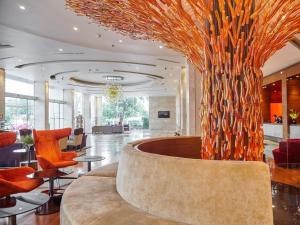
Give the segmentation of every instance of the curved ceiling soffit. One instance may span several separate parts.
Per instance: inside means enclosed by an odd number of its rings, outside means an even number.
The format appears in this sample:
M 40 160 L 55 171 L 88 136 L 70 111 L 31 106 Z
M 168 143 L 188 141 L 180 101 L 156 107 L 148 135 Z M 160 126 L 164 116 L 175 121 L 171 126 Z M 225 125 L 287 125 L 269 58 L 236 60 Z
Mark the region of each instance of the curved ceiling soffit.
M 10 56 L 8 57 L 4 57 L 0 58 L 0 61 L 7 60 L 7 59 L 16 58 L 14 56 Z
M 81 86 L 83 87 L 87 87 L 92 88 L 88 86 L 104 86 L 108 85 L 108 83 L 98 82 L 93 82 L 80 79 L 72 77 L 68 79 L 76 83 L 83 85 L 89 85 L 87 86 Z M 146 81 L 133 83 L 123 84 L 114 83 L 117 85 L 119 85 L 123 87 L 128 87 L 141 85 L 150 83 L 151 82 L 153 81 L 150 80 Z
M 58 63 L 113 63 L 128 64 L 144 66 L 148 66 L 155 67 L 158 65 L 145 63 L 127 61 L 109 60 L 103 60 L 85 59 L 76 59 L 72 60 L 58 60 L 42 61 L 29 63 L 23 64 L 21 64 L 14 67 L 20 69 L 22 68 L 34 66 L 39 65 L 51 64 Z
M 162 76 L 152 74 L 139 72 L 132 71 L 120 70 L 113 70 L 113 72 L 120 73 L 127 73 L 131 74 L 144 75 L 150 78 L 157 79 L 164 79 L 164 77 Z
M 62 75 L 70 73 L 75 73 L 80 71 L 77 70 L 72 70 L 68 71 L 64 71 L 60 72 L 50 75 L 50 79 L 54 80 L 55 78 L 56 80 L 56 76 Z
M 120 73 L 133 74 L 143 76 L 145 76 L 152 79 L 164 79 L 164 77 L 158 75 L 146 73 L 140 72 L 131 71 L 119 70 L 113 70 L 113 73 Z M 54 80 L 58 76 L 70 73 L 77 73 L 81 71 L 77 70 L 71 70 L 69 71 L 63 71 L 53 74 L 50 75 L 50 79 Z M 111 74 L 111 72 L 93 72 L 93 74 Z

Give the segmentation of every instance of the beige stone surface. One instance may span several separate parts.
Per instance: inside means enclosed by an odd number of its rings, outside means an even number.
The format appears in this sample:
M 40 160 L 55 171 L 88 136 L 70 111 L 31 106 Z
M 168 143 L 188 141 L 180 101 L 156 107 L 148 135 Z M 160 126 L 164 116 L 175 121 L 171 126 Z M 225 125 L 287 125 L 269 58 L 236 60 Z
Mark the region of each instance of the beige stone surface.
M 115 178 L 109 177 L 83 176 L 72 183 L 64 193 L 61 205 L 60 220 L 60 225 L 185 225 L 182 223 L 178 223 L 171 220 L 168 220 L 157 217 L 144 212 L 132 206 L 122 199 L 116 190 Z
M 118 162 L 114 163 L 112 163 L 95 169 L 85 175 L 86 176 L 92 176 L 109 177 L 116 177 L 117 173 L 118 166 Z
M 211 161 L 171 157 L 151 154 L 135 150 L 129 144 L 123 151 L 120 158 L 117 179 L 117 189 L 120 195 L 128 202 L 134 206 L 146 212 L 166 219 L 170 219 L 184 223 L 192 224 L 211 225 L 272 225 L 273 221 L 270 177 L 269 170 L 266 164 L 259 162 L 219 161 Z
M 150 130 L 158 130 L 161 132 L 166 131 L 170 131 L 175 132 L 176 130 L 176 97 L 174 96 L 150 96 L 149 99 L 149 122 Z M 158 111 L 170 111 L 170 118 L 158 118 Z

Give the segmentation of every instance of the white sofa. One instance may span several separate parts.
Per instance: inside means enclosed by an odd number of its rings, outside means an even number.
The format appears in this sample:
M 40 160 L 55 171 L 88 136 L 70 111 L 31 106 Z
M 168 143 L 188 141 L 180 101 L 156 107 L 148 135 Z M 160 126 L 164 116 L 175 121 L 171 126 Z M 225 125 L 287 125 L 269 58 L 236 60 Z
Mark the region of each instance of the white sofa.
M 158 155 L 140 151 L 135 146 L 141 142 L 127 144 L 121 154 L 119 164 L 114 164 L 95 170 L 73 182 L 64 193 L 61 208 L 61 225 L 163 225 L 180 224 L 203 225 L 273 225 L 270 177 L 268 166 L 261 162 L 213 161 Z

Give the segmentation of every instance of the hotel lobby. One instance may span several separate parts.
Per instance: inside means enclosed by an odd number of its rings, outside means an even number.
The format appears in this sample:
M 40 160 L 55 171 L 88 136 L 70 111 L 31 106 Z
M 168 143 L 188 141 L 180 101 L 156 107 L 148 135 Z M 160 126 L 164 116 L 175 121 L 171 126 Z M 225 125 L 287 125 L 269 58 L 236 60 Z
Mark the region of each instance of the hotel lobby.
M 300 0 L 294 0 L 94 0 L 0 0 L 0 225 L 233 225 L 300 225 Z

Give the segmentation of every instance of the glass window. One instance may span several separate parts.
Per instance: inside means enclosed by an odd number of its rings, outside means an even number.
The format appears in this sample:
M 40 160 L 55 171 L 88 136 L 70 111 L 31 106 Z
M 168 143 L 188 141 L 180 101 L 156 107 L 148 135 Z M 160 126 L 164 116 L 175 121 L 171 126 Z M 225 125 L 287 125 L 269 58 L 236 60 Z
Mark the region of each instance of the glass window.
M 63 90 L 61 89 L 49 88 L 49 119 L 50 129 L 59 129 L 64 127 L 64 122 L 63 124 L 64 118 L 63 108 L 64 104 L 63 101 L 64 99 L 63 94 Z
M 34 126 L 34 100 L 23 99 L 21 98 L 6 97 L 5 100 L 5 116 L 6 122 L 10 130 L 18 130 L 23 128 L 27 128 L 32 129 Z
M 5 81 L 5 92 L 8 93 L 20 94 L 21 95 L 34 96 L 34 84 L 32 83 L 24 82 L 11 79 L 8 79 L 8 77 Z
M 58 100 L 62 101 L 64 100 L 63 93 L 63 89 L 61 89 L 49 88 L 49 99 L 52 100 Z
M 59 129 L 64 127 L 63 118 L 63 105 L 62 103 L 50 102 L 49 103 L 49 119 L 50 129 Z
M 83 97 L 82 93 L 78 92 L 74 92 L 74 110 L 75 116 L 82 115 L 83 115 Z

